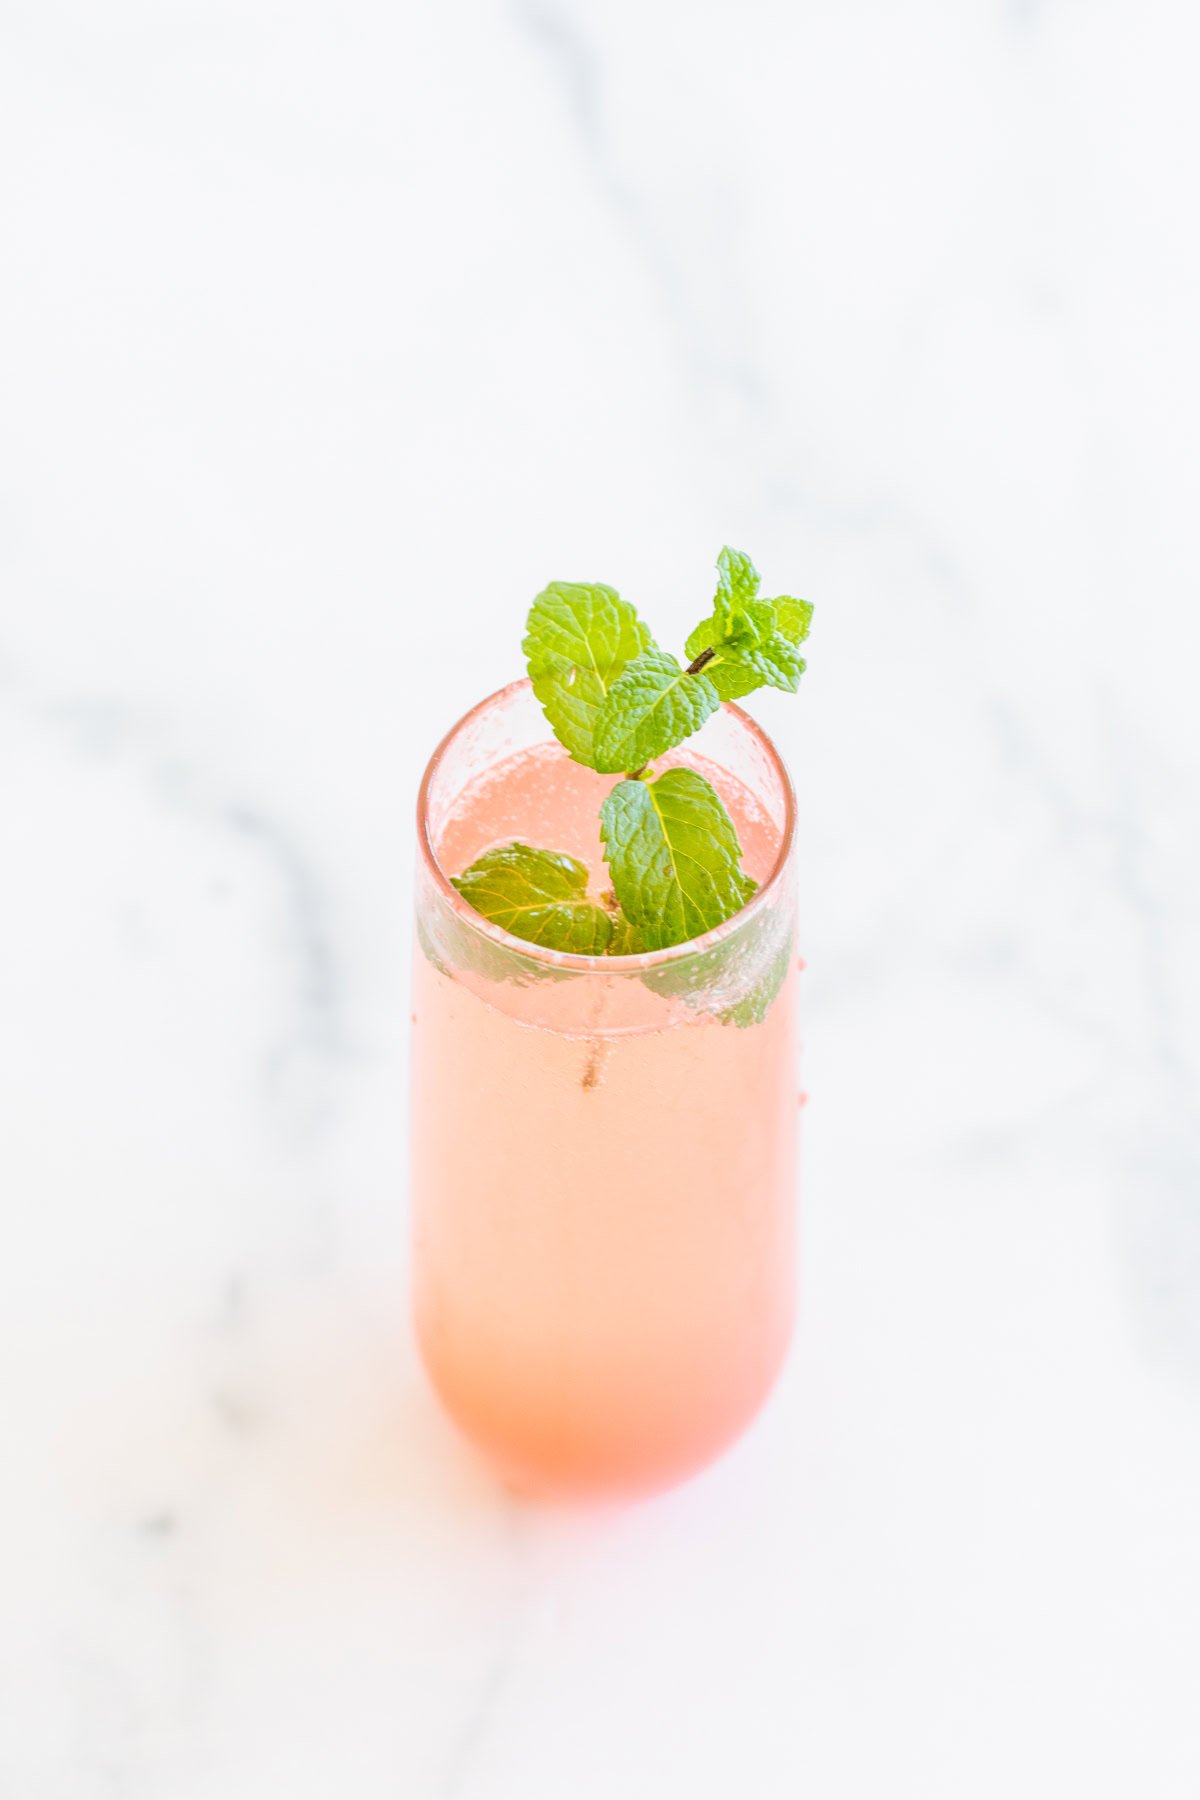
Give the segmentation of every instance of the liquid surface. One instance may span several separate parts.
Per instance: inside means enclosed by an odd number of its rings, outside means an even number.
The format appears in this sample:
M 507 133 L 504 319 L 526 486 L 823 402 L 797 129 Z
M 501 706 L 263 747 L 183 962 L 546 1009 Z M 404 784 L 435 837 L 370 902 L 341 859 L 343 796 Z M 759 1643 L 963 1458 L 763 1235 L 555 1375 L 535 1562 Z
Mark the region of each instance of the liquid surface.
M 487 849 L 519 840 L 541 849 L 566 852 L 590 869 L 590 891 L 597 896 L 609 885 L 599 829 L 599 807 L 619 778 L 600 774 L 572 761 L 558 745 L 548 745 L 513 756 L 468 788 L 434 845 L 444 873 L 456 876 Z M 744 785 L 700 756 L 677 754 L 655 760 L 656 772 L 671 766 L 694 767 L 714 784 L 737 825 L 745 872 L 761 884 L 771 872 L 779 849 L 780 833 Z
M 709 1460 L 744 1427 L 770 1388 L 789 1339 L 794 1306 L 796 1083 L 795 969 L 761 1023 L 743 1029 L 662 1001 L 632 974 L 590 975 L 544 985 L 554 1001 L 553 1027 L 513 1016 L 505 997 L 439 968 L 418 950 L 415 973 L 413 1126 L 416 1314 L 422 1352 L 436 1388 L 461 1426 L 524 1484 L 557 1491 L 643 1491 L 669 1483 Z M 444 869 L 456 873 L 485 849 L 515 837 L 575 855 L 591 867 L 597 893 L 604 883 L 595 810 L 613 781 L 540 749 L 517 757 L 461 797 L 437 846 Z M 779 836 L 744 788 L 708 768 L 735 819 L 751 873 L 761 880 L 774 865 Z M 607 1031 L 613 986 L 639 996 L 660 1028 Z

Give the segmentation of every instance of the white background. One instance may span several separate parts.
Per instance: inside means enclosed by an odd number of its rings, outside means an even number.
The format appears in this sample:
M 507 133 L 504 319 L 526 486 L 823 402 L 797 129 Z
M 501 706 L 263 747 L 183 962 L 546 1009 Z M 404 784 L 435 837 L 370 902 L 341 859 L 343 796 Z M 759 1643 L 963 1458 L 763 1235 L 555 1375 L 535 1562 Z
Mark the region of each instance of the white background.
M 0 1786 L 2 1800 L 385 1800 L 830 1800 L 1193 1799 L 1200 1790 L 1200 1038 L 1198 688 L 1197 26 L 1184 0 L 511 0 L 174 0 L 6 0 L 0 18 Z M 523 609 L 547 578 L 609 580 L 675 642 L 699 616 L 723 541 L 818 606 L 803 694 L 751 703 L 790 757 L 801 793 L 806 1016 L 805 1319 L 785 1382 L 753 1435 L 713 1473 L 671 1497 L 625 1513 L 537 1512 L 506 1498 L 434 1411 L 415 1367 L 405 1304 L 405 1108 L 412 797 L 425 755 L 466 704 L 516 674 Z

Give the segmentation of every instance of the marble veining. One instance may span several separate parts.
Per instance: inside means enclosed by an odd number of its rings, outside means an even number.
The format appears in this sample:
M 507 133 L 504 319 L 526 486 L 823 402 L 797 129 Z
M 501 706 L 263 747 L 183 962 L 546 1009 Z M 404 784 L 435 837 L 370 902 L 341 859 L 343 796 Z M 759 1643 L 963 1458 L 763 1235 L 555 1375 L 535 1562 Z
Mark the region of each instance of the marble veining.
M 0 18 L 0 974 L 0 1800 L 257 1800 L 348 1792 L 367 1800 L 1010 1798 L 1014 1793 L 1182 1800 L 1200 1791 L 1194 1672 L 1200 1665 L 1200 784 L 1195 725 L 1200 246 L 1193 224 L 1195 21 L 1179 4 L 712 5 L 688 10 L 589 0 L 285 9 L 261 0 L 51 2 Z M 422 1384 L 407 1322 L 405 1166 L 412 798 L 428 751 L 464 707 L 517 672 L 521 610 L 551 576 L 612 580 L 683 641 L 727 540 L 818 604 L 802 701 L 754 704 L 798 777 L 806 996 L 803 1327 L 778 1396 L 736 1454 L 680 1492 L 634 1510 L 553 1511 L 508 1494 L 459 1442 Z

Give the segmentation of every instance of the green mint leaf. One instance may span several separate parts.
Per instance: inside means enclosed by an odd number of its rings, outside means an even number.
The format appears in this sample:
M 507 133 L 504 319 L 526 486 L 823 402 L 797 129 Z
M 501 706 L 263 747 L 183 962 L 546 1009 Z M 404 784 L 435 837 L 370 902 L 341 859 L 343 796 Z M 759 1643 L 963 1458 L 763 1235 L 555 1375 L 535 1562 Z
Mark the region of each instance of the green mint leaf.
M 650 646 L 652 639 L 633 607 L 608 586 L 554 582 L 536 596 L 529 614 L 523 647 L 534 692 L 553 730 L 574 760 L 593 768 L 593 734 L 597 713 L 626 664 Z
M 746 660 L 746 654 L 771 638 L 777 626 L 771 605 L 756 598 L 761 579 L 749 556 L 726 546 L 717 558 L 718 582 L 711 615 L 697 626 L 686 640 L 686 653 L 693 662 L 709 651 L 704 671 L 722 701 L 741 699 L 765 683 L 763 674 Z
M 693 630 L 686 643 L 687 654 L 693 661 L 703 650 L 726 644 L 756 644 L 766 640 L 777 628 L 771 603 L 755 599 L 751 590 L 758 582 L 757 572 L 749 565 L 754 580 L 735 584 L 725 578 L 724 571 L 715 596 L 711 615 Z M 722 551 L 722 557 L 732 553 Z
M 686 653 L 693 660 L 705 649 L 734 645 L 752 647 L 769 639 L 776 631 L 775 616 L 770 602 L 749 600 L 732 612 L 723 613 L 717 610 L 693 630 L 686 642 Z
M 774 630 L 757 639 L 746 629 L 727 639 L 719 638 L 716 622 L 710 619 L 697 628 L 688 640 L 688 651 L 695 659 L 705 650 L 712 650 L 711 659 L 705 662 L 703 671 L 722 701 L 739 699 L 765 684 L 791 692 L 795 692 L 806 665 L 793 644 L 782 632 Z
M 693 661 L 709 650 L 713 653 L 704 664 L 703 673 L 713 686 L 722 702 L 743 698 L 763 684 L 761 675 L 742 660 L 742 653 L 753 648 L 758 640 L 753 626 L 745 624 L 727 640 L 720 622 L 713 616 L 697 626 L 687 640 L 687 653 Z
M 668 653 L 651 647 L 630 663 L 612 686 L 595 722 L 594 767 L 601 772 L 614 773 L 636 770 L 693 734 L 719 705 L 719 694 L 704 674 L 690 674 Z
M 518 937 L 545 948 L 585 955 L 599 955 L 607 951 L 613 924 L 606 912 L 587 897 L 588 870 L 572 857 L 515 842 L 486 852 L 452 881 L 456 889 L 482 916 Z
M 780 633 L 776 632 L 767 640 L 755 648 L 744 651 L 727 650 L 725 654 L 749 672 L 755 673 L 761 683 L 789 692 L 795 692 L 806 666 L 793 645 Z
M 741 700 L 764 685 L 758 673 L 752 668 L 733 660 L 716 660 L 705 669 L 723 702 Z
M 701 775 L 691 769 L 673 768 L 654 781 L 624 780 L 607 796 L 601 807 L 601 833 L 617 899 L 627 918 L 637 927 L 647 951 L 694 939 L 733 915 L 755 891 L 755 884 L 741 873 L 741 851 L 734 824 L 714 787 Z
M 762 970 L 757 979 L 737 1001 L 723 1009 L 718 1016 L 722 1024 L 730 1024 L 742 1029 L 764 1022 L 771 1006 L 785 984 L 795 950 L 790 933 L 779 944 L 772 958 Z
M 618 914 L 613 921 L 613 932 L 608 946 L 607 955 L 632 955 L 644 953 L 648 947 L 639 928 L 622 914 Z
M 715 946 L 640 971 L 642 983 L 665 998 L 679 1000 L 691 1010 L 716 1018 L 721 1023 L 743 1028 L 763 1022 L 784 985 L 794 952 L 794 918 L 790 907 L 768 906 L 747 917 Z
M 532 949 L 527 953 L 493 939 L 467 922 L 457 910 L 439 896 L 418 906 L 417 935 L 425 957 L 444 975 L 454 980 L 460 972 L 469 972 L 495 983 L 509 983 L 520 986 L 558 982 L 577 978 L 573 971 L 565 970 L 536 955 Z
M 812 603 L 788 596 L 781 596 L 771 602 L 775 616 L 775 625 L 778 632 L 794 645 L 802 643 L 808 636 L 814 609 Z
M 761 578 L 750 557 L 727 546 L 722 549 L 717 561 L 718 585 L 714 603 L 714 611 L 724 624 L 731 620 L 757 597 Z

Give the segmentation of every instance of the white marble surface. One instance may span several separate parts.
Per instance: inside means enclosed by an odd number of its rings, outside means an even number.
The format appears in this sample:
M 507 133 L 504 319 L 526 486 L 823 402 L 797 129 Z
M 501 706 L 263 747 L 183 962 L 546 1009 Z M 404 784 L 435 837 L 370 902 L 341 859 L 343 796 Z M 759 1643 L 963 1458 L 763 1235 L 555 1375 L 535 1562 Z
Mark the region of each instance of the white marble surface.
M 1197 23 L 1184 3 L 1027 0 L 399 3 L 12 0 L 0 10 L 0 1784 L 2 1800 L 560 1800 L 1194 1798 L 1200 1790 L 1200 865 L 1196 712 L 1200 253 L 1195 225 Z M 724 1465 L 677 1495 L 625 1513 L 537 1512 L 508 1501 L 444 1425 L 421 1386 L 406 1325 L 404 1180 L 410 804 L 431 741 L 471 699 L 515 673 L 522 608 L 548 576 L 610 579 L 681 634 L 728 539 L 819 605 L 802 702 L 761 701 L 801 783 L 807 983 L 806 1318 L 785 1383 L 763 1423 Z

